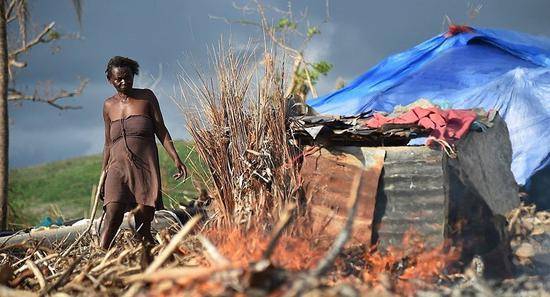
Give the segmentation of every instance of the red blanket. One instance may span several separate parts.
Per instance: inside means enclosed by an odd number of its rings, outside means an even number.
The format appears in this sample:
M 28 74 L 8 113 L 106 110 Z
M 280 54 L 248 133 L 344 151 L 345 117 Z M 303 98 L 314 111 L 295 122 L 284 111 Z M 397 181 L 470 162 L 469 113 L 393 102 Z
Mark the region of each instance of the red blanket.
M 471 110 L 462 110 L 454 109 L 444 110 L 434 107 L 427 108 L 415 107 L 409 111 L 397 117 L 387 117 L 378 113 L 374 114 L 371 119 L 367 121 L 366 125 L 371 128 L 378 128 L 385 124 L 391 123 L 396 124 L 414 124 L 432 130 L 430 137 L 440 140 L 444 140 L 451 143 L 459 139 L 468 132 L 471 125 L 476 119 L 476 113 Z

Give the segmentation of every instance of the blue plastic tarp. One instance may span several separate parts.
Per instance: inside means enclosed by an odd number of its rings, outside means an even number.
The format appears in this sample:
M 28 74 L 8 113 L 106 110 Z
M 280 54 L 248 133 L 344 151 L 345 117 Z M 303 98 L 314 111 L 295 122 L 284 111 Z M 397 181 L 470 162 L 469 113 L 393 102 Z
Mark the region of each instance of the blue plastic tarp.
M 321 97 L 308 100 L 307 103 L 322 114 L 345 115 L 355 115 L 380 111 L 389 113 L 398 105 L 407 105 L 421 98 L 425 98 L 445 108 L 472 108 L 497 109 L 506 122 L 509 130 L 513 151 L 512 171 L 519 185 L 525 185 L 533 174 L 550 164 L 550 39 L 511 31 L 474 28 L 472 32 L 467 32 L 447 37 L 443 33 L 405 52 L 390 56 L 342 89 Z

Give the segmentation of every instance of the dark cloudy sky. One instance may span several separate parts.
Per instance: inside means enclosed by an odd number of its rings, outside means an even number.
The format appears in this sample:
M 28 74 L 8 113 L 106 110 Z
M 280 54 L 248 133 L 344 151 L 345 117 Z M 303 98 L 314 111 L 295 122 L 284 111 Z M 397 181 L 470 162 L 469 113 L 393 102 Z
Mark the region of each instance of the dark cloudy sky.
M 10 168 L 18 167 L 101 152 L 103 144 L 103 126 L 101 111 L 103 99 L 113 94 L 113 89 L 105 82 L 104 69 L 107 59 L 114 55 L 129 56 L 139 61 L 142 67 L 141 86 L 151 84 L 150 75 L 157 75 L 162 64 L 162 79 L 154 88 L 159 98 L 168 128 L 176 139 L 186 138 L 185 119 L 170 98 L 177 73 L 181 71 L 179 64 L 191 71 L 195 65 L 204 65 L 207 61 L 207 48 L 218 43 L 222 35 L 233 40 L 233 44 L 244 43 L 256 33 L 252 28 L 239 25 L 229 25 L 221 21 L 210 19 L 209 15 L 238 18 L 242 15 L 232 7 L 232 1 L 212 0 L 161 0 L 155 1 L 137 0 L 84 0 L 82 28 L 78 25 L 70 0 L 31 0 L 31 14 L 36 27 L 56 20 L 58 30 L 64 32 L 80 32 L 83 40 L 64 40 L 56 44 L 61 46 L 61 51 L 53 55 L 51 46 L 36 48 L 26 59 L 30 66 L 17 74 L 17 86 L 32 88 L 38 81 L 53 80 L 53 87 L 70 89 L 78 84 L 77 76 L 89 78 L 90 82 L 83 95 L 75 100 L 84 109 L 72 111 L 60 111 L 48 106 L 35 103 L 25 103 L 20 106 L 10 105 Z M 445 14 L 457 23 L 467 23 L 474 26 L 510 29 L 538 35 L 550 36 L 550 0 L 515 1 L 511 0 L 474 1 L 454 0 L 384 1 L 332 0 L 330 4 L 330 22 L 320 26 L 322 34 L 312 42 L 308 54 L 311 60 L 328 59 L 334 66 L 333 71 L 319 82 L 319 93 L 325 93 L 332 89 L 337 78 L 341 77 L 348 82 L 388 55 L 407 49 L 441 32 Z M 296 12 L 307 6 L 311 23 L 320 23 L 325 17 L 325 0 L 293 2 Z M 470 5 L 482 5 L 480 13 L 473 21 L 468 18 L 467 13 Z M 287 1 L 266 1 L 265 4 L 285 6 Z M 235 2 L 242 4 L 248 2 L 241 0 Z

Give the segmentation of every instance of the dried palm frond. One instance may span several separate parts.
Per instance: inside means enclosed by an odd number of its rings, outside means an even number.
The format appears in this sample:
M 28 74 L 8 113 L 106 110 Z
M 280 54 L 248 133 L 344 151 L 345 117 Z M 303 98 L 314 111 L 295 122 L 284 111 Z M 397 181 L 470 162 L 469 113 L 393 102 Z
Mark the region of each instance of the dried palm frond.
M 213 205 L 219 224 L 236 224 L 248 227 L 253 224 L 274 221 L 289 202 L 298 204 L 299 180 L 296 167 L 293 162 L 299 154 L 287 126 L 287 101 L 284 95 L 284 85 L 282 65 L 276 62 L 276 56 L 265 52 L 261 60 L 264 68 L 260 70 L 255 60 L 257 56 L 255 51 L 249 47 L 238 53 L 231 47 L 225 49 L 220 46 L 213 59 L 215 70 L 215 79 L 206 80 L 202 74 L 198 74 L 197 83 L 189 77 L 180 77 L 190 93 L 199 102 L 193 112 L 187 111 L 188 128 L 195 142 L 197 151 L 209 168 L 212 179 L 212 190 L 215 201 Z

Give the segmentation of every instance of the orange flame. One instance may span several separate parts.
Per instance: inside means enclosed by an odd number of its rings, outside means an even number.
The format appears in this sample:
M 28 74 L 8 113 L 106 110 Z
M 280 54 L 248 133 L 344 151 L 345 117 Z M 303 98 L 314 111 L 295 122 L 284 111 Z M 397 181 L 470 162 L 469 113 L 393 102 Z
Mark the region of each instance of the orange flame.
M 365 252 L 363 248 L 346 250 L 342 255 L 349 254 L 339 260 L 325 284 L 329 286 L 350 282 L 363 292 L 373 292 L 368 288 L 381 289 L 405 296 L 413 296 L 420 289 L 429 288 L 448 268 L 450 264 L 458 260 L 460 255 L 460 248 L 451 248 L 444 244 L 434 248 L 428 248 L 419 234 L 411 230 L 404 235 L 401 247 L 390 247 L 384 252 L 379 251 L 376 246 L 369 249 Z M 271 239 L 271 235 L 259 230 L 244 231 L 236 227 L 219 229 L 211 228 L 203 232 L 214 244 L 222 255 L 231 261 L 231 268 L 237 268 L 240 272 L 239 278 L 245 275 L 250 264 L 259 260 Z M 302 232 L 292 235 L 284 234 L 280 239 L 276 248 L 270 258 L 274 266 L 292 271 L 301 271 L 313 268 L 323 256 L 327 250 L 330 242 L 324 242 L 322 232 Z M 218 270 L 214 267 L 210 270 L 206 269 L 199 277 L 195 276 L 181 278 L 163 289 L 161 283 L 152 284 L 150 296 L 180 296 L 184 291 L 187 296 L 195 296 L 223 294 L 227 288 L 215 278 L 210 278 L 213 272 Z M 344 262 L 348 263 L 357 262 L 360 273 L 352 275 L 346 274 Z M 210 266 L 205 258 L 197 259 L 202 267 Z M 282 291 L 274 291 L 275 296 Z
M 259 260 L 262 254 L 266 249 L 270 239 L 270 235 L 258 230 L 251 230 L 245 231 L 235 228 L 222 230 L 218 229 L 211 229 L 206 232 L 206 236 L 212 240 L 222 255 L 226 256 L 234 265 L 245 267 L 251 262 Z M 312 266 L 320 260 L 327 248 L 313 244 L 314 241 L 304 236 L 291 236 L 285 233 L 280 239 L 271 257 L 272 262 L 277 266 L 292 271 L 297 271 L 312 268 Z
M 422 284 L 429 284 L 438 278 L 451 263 L 456 262 L 460 256 L 460 249 L 456 247 L 450 247 L 445 243 L 433 248 L 428 248 L 423 241 L 418 233 L 411 230 L 404 235 L 401 248 L 393 247 L 389 247 L 385 253 L 380 252 L 374 247 L 365 254 L 366 269 L 363 273 L 363 280 L 371 285 L 375 285 L 387 280 L 380 279 L 389 275 L 390 289 L 399 294 L 407 296 L 413 296 L 417 290 L 422 288 Z

